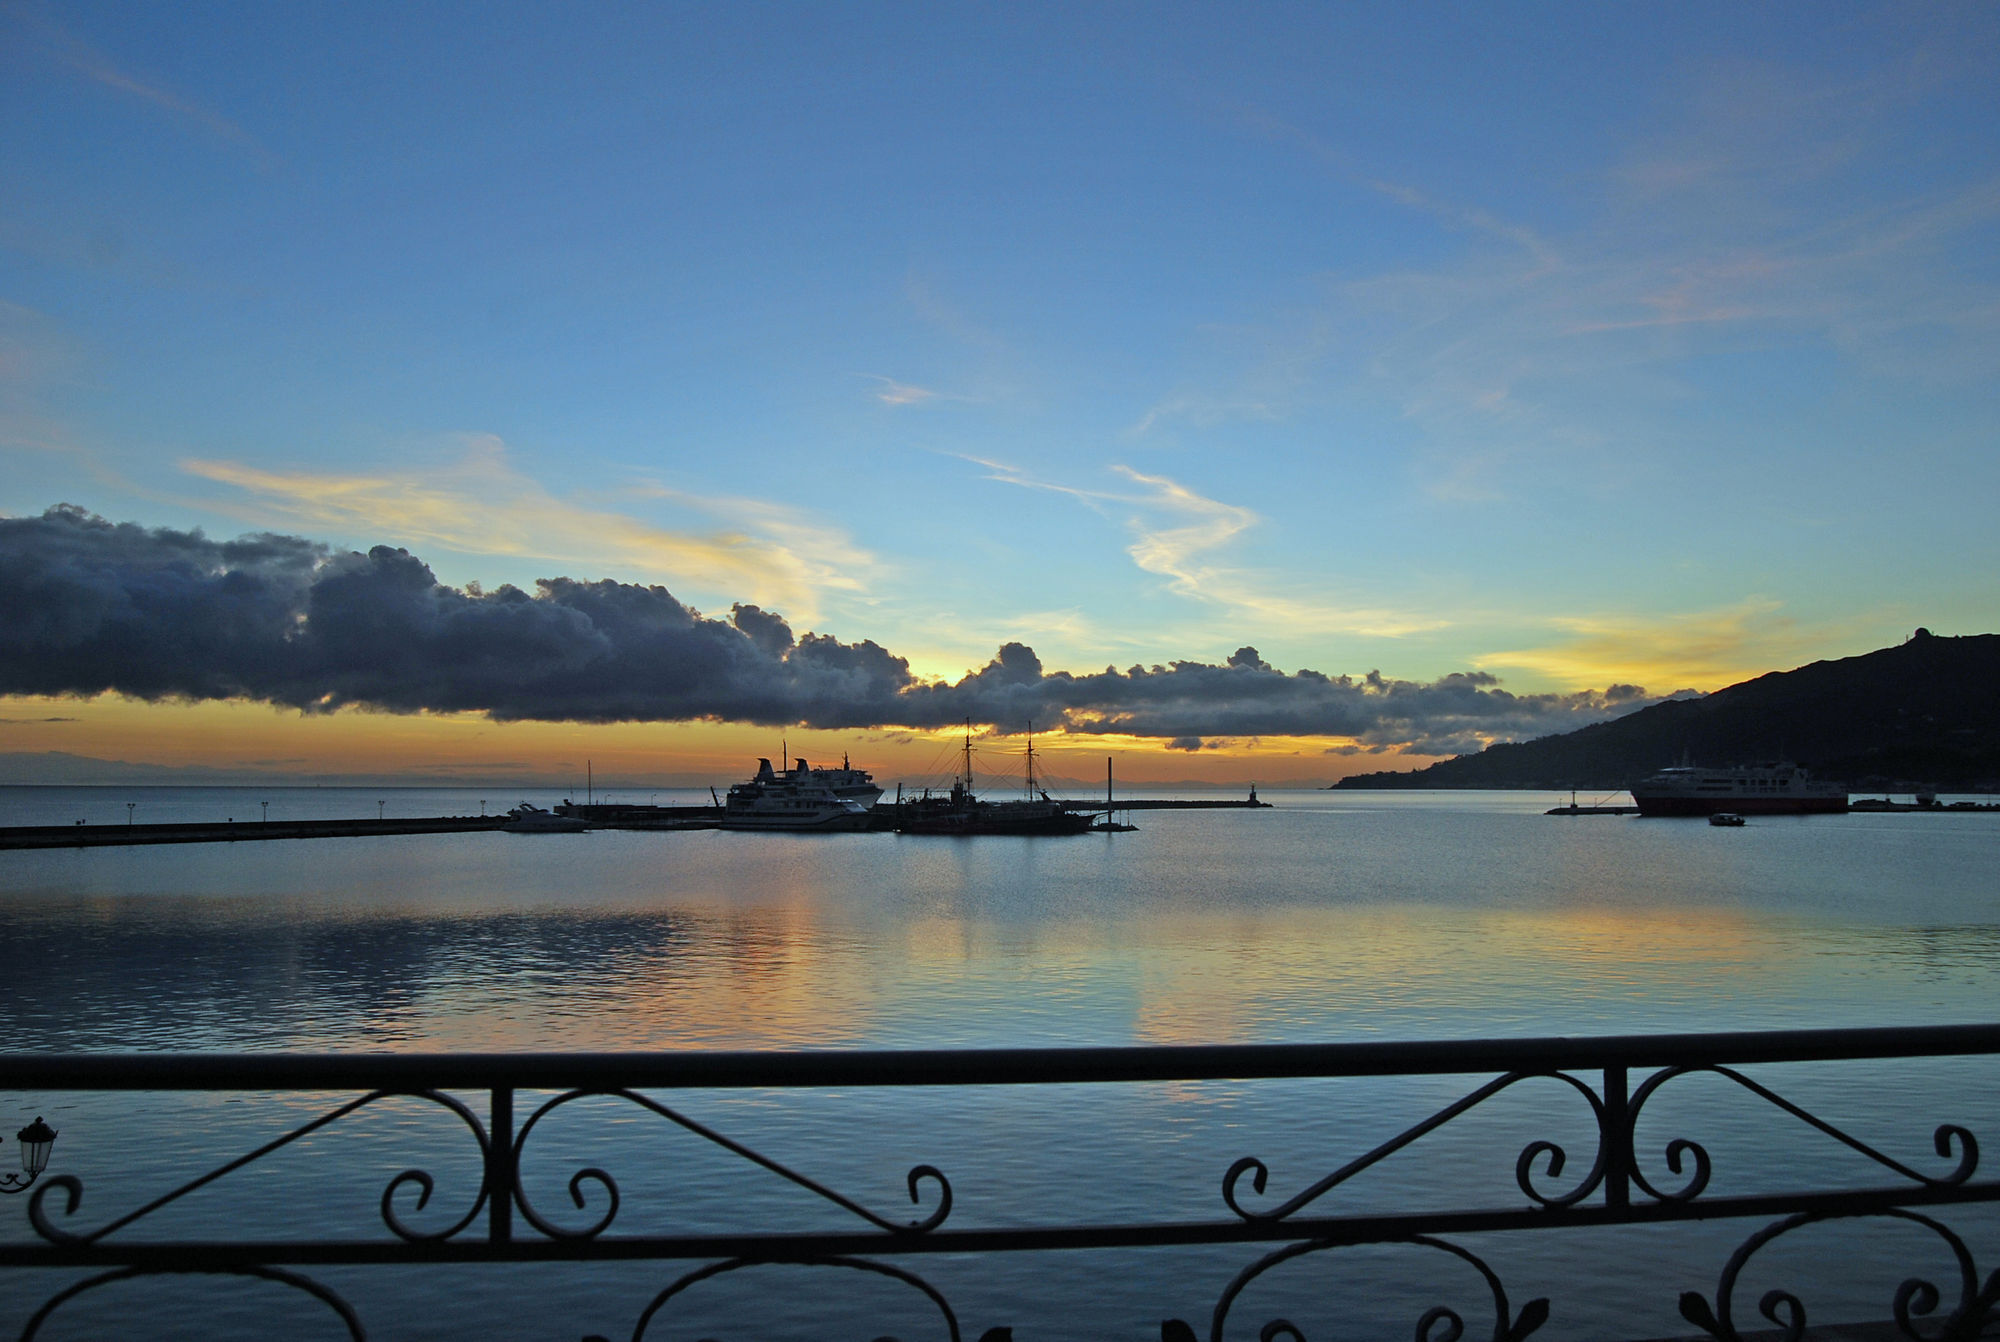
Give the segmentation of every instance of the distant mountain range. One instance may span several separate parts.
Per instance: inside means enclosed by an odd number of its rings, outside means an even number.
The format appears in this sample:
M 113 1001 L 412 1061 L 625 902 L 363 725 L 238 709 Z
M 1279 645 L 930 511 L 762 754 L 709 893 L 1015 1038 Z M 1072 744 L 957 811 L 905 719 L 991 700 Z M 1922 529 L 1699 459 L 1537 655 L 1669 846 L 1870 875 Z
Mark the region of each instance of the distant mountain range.
M 1374 773 L 1342 779 L 1338 788 L 1487 788 L 1618 789 L 1684 758 L 1698 765 L 1722 766 L 1768 760 L 1790 760 L 1857 790 L 1888 789 L 1893 785 L 1950 790 L 2000 790 L 2000 634 L 1941 638 L 1921 629 L 1901 646 L 1764 675 L 1699 698 L 1664 702 L 1611 721 L 1556 736 L 1494 746 L 1414 771 Z

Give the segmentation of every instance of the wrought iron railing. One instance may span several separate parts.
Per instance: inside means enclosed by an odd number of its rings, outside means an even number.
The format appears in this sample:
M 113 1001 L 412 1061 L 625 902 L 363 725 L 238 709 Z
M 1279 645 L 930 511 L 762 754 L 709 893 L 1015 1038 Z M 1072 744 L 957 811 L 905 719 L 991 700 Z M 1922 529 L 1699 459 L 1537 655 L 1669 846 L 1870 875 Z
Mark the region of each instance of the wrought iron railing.
M 1397 1245 L 1469 1263 L 1490 1296 L 1476 1331 L 1502 1342 L 1535 1333 L 1564 1302 L 1511 1300 L 1497 1270 L 1466 1241 L 1730 1219 L 1739 1223 L 1718 1276 L 1677 1296 L 1680 1316 L 1716 1339 L 1775 1326 L 1790 1338 L 1809 1336 L 1803 1295 L 1774 1288 L 1750 1307 L 1735 1297 L 1745 1269 L 1765 1247 L 1806 1226 L 1872 1219 L 1927 1231 L 1952 1273 L 1905 1277 L 1879 1314 L 1912 1339 L 1974 1339 L 1995 1321 L 2000 1271 L 1981 1277 L 1968 1239 L 1940 1218 L 1949 1207 L 2000 1201 L 2000 1181 L 1978 1178 L 1979 1144 L 1970 1126 L 1942 1121 L 1927 1134 L 1937 1162 L 1900 1160 L 1784 1093 L 1766 1065 L 1954 1058 L 1981 1070 L 2000 1049 L 2000 1025 L 1954 1027 L 1418 1043 L 895 1052 L 306 1056 L 16 1056 L 0 1058 L 0 1089 L 35 1105 L 66 1094 L 211 1092 L 343 1099 L 173 1188 L 98 1219 L 86 1213 L 83 1180 L 63 1172 L 61 1145 L 25 1202 L 26 1224 L 0 1241 L 0 1283 L 53 1271 L 57 1283 L 20 1325 L 22 1338 L 41 1337 L 73 1302 L 113 1283 L 171 1274 L 218 1274 L 278 1283 L 321 1302 L 353 1338 L 366 1335 L 360 1313 L 335 1288 L 301 1269 L 643 1261 L 669 1265 L 674 1279 L 627 1315 L 633 1339 L 649 1336 L 694 1285 L 754 1266 L 846 1267 L 894 1282 L 930 1302 L 939 1337 L 1007 1338 L 1012 1318 L 962 1326 L 948 1298 L 920 1271 L 933 1256 L 1164 1250 L 1199 1245 L 1241 1264 L 1218 1294 L 1160 1301 L 1150 1321 L 1164 1339 L 1305 1338 L 1287 1318 L 1231 1318 L 1246 1288 L 1280 1265 L 1343 1247 Z M 996 1223 L 956 1197 L 949 1169 L 927 1162 L 906 1169 L 907 1209 L 887 1214 L 667 1102 L 674 1091 L 855 1091 L 879 1087 L 1039 1087 L 1060 1107 L 1065 1086 L 1464 1076 L 1477 1080 L 1420 1121 L 1362 1152 L 1326 1152 L 1322 1175 L 1285 1187 L 1266 1160 L 1248 1153 L 1218 1171 L 1221 1201 L 1208 1217 L 1110 1220 L 1052 1217 L 1027 1225 Z M 413 1225 L 440 1186 L 423 1168 L 397 1173 L 379 1194 L 379 1232 L 331 1238 L 278 1218 L 287 1234 L 226 1238 L 174 1232 L 172 1209 L 369 1108 L 397 1097 L 440 1108 L 477 1150 L 478 1187 L 437 1224 Z M 537 1206 L 522 1175 L 524 1158 L 558 1112 L 587 1099 L 679 1127 L 718 1153 L 794 1184 L 847 1226 L 633 1233 L 619 1224 L 625 1195 L 610 1169 L 575 1168 L 566 1189 L 580 1226 Z M 1578 1108 L 1588 1151 L 1539 1137 L 1510 1152 L 1513 1205 L 1421 1206 L 1343 1199 L 1359 1176 L 1419 1160 L 1412 1147 L 1528 1082 Z M 1764 1186 L 1726 1194 L 1713 1185 L 1723 1156 L 1683 1132 L 1650 1149 L 1636 1137 L 1649 1104 L 1692 1073 L 1725 1083 L 1785 1132 L 1844 1153 L 1875 1175 L 1853 1186 L 1787 1174 L 1790 1137 L 1755 1157 Z M 1454 1340 L 1475 1325 L 1455 1309 L 1436 1305 L 1414 1319 L 1419 1342 Z M 1904 1105 L 1948 1113 L 1956 1095 L 1918 1086 Z M 839 1335 L 876 1337 L 860 1324 Z M 1401 1173 L 1422 1183 L 1420 1163 Z

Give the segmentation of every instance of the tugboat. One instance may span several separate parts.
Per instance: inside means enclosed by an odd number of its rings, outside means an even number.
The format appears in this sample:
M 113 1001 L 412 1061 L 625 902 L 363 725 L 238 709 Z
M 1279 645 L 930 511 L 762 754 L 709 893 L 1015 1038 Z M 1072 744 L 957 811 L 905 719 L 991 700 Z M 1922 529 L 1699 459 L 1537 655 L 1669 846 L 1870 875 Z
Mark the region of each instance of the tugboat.
M 969 720 L 965 728 L 962 776 L 955 777 L 949 795 L 942 797 L 923 797 L 907 801 L 899 799 L 895 827 L 901 833 L 931 835 L 1059 835 L 1084 833 L 1092 827 L 1092 812 L 1071 810 L 1036 787 L 1031 726 L 1027 749 L 1026 800 L 991 802 L 978 800 L 973 791 Z

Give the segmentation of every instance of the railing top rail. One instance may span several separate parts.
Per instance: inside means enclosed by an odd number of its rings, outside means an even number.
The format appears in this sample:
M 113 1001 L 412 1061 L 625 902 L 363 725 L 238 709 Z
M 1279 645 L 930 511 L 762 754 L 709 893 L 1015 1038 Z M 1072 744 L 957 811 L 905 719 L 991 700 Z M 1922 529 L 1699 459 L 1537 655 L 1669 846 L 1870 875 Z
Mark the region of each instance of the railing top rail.
M 800 1087 L 1044 1084 L 1447 1074 L 1966 1055 L 2000 1053 L 2000 1024 L 1688 1034 L 1347 1043 L 1009 1049 L 487 1054 L 0 1054 L 0 1090 L 53 1089 L 140 1091 L 294 1089 L 536 1089 Z

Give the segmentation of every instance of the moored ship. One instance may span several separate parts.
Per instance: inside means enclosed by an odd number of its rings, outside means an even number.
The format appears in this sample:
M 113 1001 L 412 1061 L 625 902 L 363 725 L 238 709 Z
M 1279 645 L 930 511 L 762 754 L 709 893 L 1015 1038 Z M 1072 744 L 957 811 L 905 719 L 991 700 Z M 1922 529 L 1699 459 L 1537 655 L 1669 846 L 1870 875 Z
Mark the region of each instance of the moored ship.
M 797 759 L 794 768 L 774 771 L 769 758 L 760 758 L 758 771 L 751 780 L 731 786 L 722 803 L 720 827 L 727 830 L 850 831 L 868 827 L 871 807 L 881 791 L 864 771 L 850 768 L 844 759 L 842 769 L 811 768 L 804 759 Z
M 1786 762 L 1715 768 L 1684 765 L 1667 768 L 1634 785 L 1630 790 L 1641 816 L 1709 816 L 1723 811 L 1740 815 L 1765 814 L 1845 813 L 1849 807 L 1846 786 L 1812 779 L 1804 769 Z
M 968 722 L 963 747 L 963 775 L 954 778 L 949 795 L 904 799 L 899 792 L 894 828 L 906 834 L 963 836 L 982 835 L 1055 835 L 1084 833 L 1091 827 L 1093 812 L 1070 809 L 1036 787 L 1032 730 L 1028 740 L 1026 799 L 994 802 L 978 799 L 973 790 L 971 739 Z

